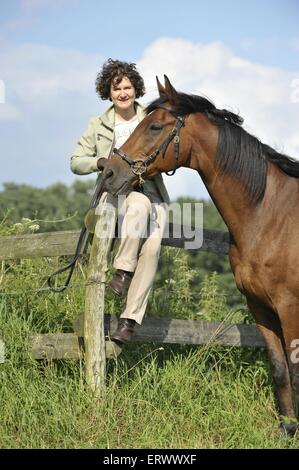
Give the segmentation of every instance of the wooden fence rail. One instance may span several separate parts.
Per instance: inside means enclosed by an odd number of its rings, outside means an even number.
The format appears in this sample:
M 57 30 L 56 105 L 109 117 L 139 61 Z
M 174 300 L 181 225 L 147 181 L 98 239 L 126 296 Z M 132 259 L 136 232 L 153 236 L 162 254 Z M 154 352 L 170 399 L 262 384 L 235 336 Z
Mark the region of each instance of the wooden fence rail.
M 110 233 L 105 239 L 94 236 L 89 265 L 84 318 L 80 317 L 74 321 L 74 333 L 48 334 L 42 334 L 32 337 L 32 354 L 37 359 L 79 358 L 84 356 L 85 362 L 87 381 L 96 394 L 101 394 L 105 377 L 105 367 L 106 357 L 115 357 L 120 353 L 121 348 L 109 340 L 110 331 L 114 329 L 117 322 L 116 316 L 104 316 L 104 285 L 107 268 L 107 254 L 111 245 L 113 218 L 110 213 L 104 210 L 102 217 L 98 219 L 95 232 L 101 233 L 103 226 L 110 228 Z M 132 341 L 202 345 L 208 343 L 235 346 L 264 347 L 264 344 L 256 325 L 234 324 L 202 321 L 150 317 L 145 319 L 141 327 L 134 333 Z M 74 254 L 80 231 L 64 231 L 26 235 L 0 237 L 0 260 L 5 260 L 21 258 L 50 257 Z M 202 237 L 201 250 L 227 255 L 229 246 L 229 233 L 220 231 L 196 229 L 195 235 L 199 241 Z M 194 229 L 172 223 L 169 232 L 163 239 L 162 244 L 168 246 L 184 248 L 186 242 L 190 242 L 194 237 Z M 0 340 L 0 349 L 4 347 Z
M 47 257 L 51 257 L 74 254 L 80 231 L 61 231 L 59 232 L 53 232 L 25 235 L 7 236 L 1 237 L 0 250 L 0 260 L 22 258 Z M 222 254 L 227 254 L 229 245 L 229 233 L 223 231 L 203 229 L 203 241 L 201 250 Z M 184 243 L 192 238 L 192 233 L 188 227 L 178 226 L 175 224 L 171 224 L 170 233 L 180 233 L 184 234 L 179 238 L 171 236 L 163 239 L 162 244 L 165 245 L 180 248 L 184 248 Z M 196 232 L 200 237 L 201 232 L 198 228 Z M 178 227 L 182 227 L 181 231 Z
M 249 347 L 253 348 L 264 347 L 264 342 L 256 326 L 252 324 L 235 324 L 216 322 L 209 322 L 201 320 L 190 320 L 163 318 L 153 318 L 149 317 L 144 319 L 142 326 L 137 329 L 132 338 L 132 342 L 153 342 L 167 344 L 178 344 L 203 345 L 208 343 L 226 346 Z M 78 359 L 84 357 L 84 339 L 83 318 L 78 317 L 74 323 L 74 333 L 43 334 L 35 335 L 31 340 L 33 357 L 37 359 L 50 359 L 73 358 Z M 108 335 L 117 325 L 117 317 L 113 316 L 105 315 L 106 338 L 109 339 Z M 110 340 L 106 341 L 106 357 L 112 358 L 118 355 L 120 351 Z

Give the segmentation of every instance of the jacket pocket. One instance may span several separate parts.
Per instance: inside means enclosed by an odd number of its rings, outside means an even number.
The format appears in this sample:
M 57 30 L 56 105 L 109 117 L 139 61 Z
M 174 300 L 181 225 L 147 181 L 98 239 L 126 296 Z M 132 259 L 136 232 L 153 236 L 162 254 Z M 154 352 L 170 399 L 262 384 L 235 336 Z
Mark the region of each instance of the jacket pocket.
M 105 136 L 101 134 L 97 134 L 96 144 L 97 154 L 98 157 L 102 157 L 107 158 L 109 157 L 112 146 L 112 140 Z

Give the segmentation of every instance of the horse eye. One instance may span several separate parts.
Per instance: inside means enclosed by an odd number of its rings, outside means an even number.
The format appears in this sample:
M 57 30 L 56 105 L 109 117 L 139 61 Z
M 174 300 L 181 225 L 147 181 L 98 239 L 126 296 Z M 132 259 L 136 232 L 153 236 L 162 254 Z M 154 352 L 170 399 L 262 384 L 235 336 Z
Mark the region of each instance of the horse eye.
M 160 124 L 156 123 L 152 123 L 150 126 L 150 130 L 154 131 L 158 131 L 162 130 L 162 126 Z

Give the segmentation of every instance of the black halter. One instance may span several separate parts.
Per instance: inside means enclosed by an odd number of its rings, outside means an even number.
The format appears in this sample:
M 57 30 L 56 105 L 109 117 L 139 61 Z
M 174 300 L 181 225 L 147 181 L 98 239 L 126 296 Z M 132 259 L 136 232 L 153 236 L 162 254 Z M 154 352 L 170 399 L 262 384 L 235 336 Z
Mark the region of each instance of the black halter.
M 161 152 L 164 159 L 165 153 L 170 142 L 174 139 L 175 162 L 176 164 L 174 169 L 170 172 L 166 172 L 167 176 L 172 176 L 175 172 L 178 167 L 179 151 L 179 144 L 180 140 L 179 133 L 181 128 L 184 124 L 185 117 L 177 116 L 175 126 L 171 131 L 168 136 L 156 150 L 151 154 L 143 160 L 141 159 L 132 160 L 128 155 L 116 148 L 113 149 L 113 152 L 119 156 L 130 165 L 132 172 L 139 177 L 139 183 L 141 186 L 144 182 L 142 175 L 147 172 L 147 168 L 151 162 L 152 163 Z M 159 106 L 172 114 L 173 114 L 172 110 L 162 106 Z

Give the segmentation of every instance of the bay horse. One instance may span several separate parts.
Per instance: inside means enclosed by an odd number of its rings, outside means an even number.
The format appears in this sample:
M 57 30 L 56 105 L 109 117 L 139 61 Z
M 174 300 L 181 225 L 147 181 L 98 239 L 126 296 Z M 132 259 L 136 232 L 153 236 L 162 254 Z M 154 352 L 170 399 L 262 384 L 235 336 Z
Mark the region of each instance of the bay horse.
M 265 342 L 275 386 L 281 421 L 281 429 L 293 436 L 298 428 L 297 416 L 299 399 L 299 180 L 299 162 L 274 150 L 249 133 L 242 126 L 243 118 L 225 109 L 217 109 L 214 104 L 205 97 L 177 92 L 165 75 L 164 87 L 157 78 L 159 96 L 146 109 L 146 116 L 121 148 L 115 149 L 112 158 L 107 162 L 103 174 L 107 191 L 115 195 L 126 194 L 129 188 L 146 178 L 150 178 L 159 173 L 173 173 L 178 167 L 187 167 L 197 171 L 228 228 L 230 235 L 229 259 L 238 289 L 245 295 L 248 306 L 257 324 Z

